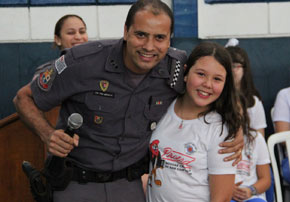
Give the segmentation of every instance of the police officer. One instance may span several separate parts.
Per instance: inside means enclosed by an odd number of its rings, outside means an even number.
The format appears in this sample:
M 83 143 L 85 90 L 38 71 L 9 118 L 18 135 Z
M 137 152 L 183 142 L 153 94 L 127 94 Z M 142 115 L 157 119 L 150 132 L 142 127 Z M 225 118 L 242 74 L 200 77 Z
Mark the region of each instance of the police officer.
M 54 191 L 54 202 L 64 201 L 77 202 L 81 201 L 112 202 L 139 202 L 146 201 L 142 187 L 141 177 L 146 171 L 146 156 L 151 133 L 173 99 L 183 91 L 183 65 L 186 59 L 185 52 L 170 47 L 170 39 L 173 29 L 173 14 L 167 5 L 159 0 L 138 0 L 130 9 L 125 23 L 123 39 L 91 42 L 74 47 L 58 59 L 48 64 L 34 81 L 30 84 L 30 88 L 21 88 L 13 100 L 18 112 L 22 118 L 41 138 L 46 144 L 49 151 L 53 155 L 70 159 L 73 172 L 68 186 L 62 191 Z M 83 124 L 72 138 L 63 132 L 68 118 L 74 112 L 81 114 L 84 120 Z M 61 104 L 61 109 L 57 129 L 52 128 L 44 118 L 43 112 Z M 239 150 L 243 144 L 242 138 L 231 143 L 226 143 L 226 152 L 231 152 Z M 239 157 L 239 153 L 229 157 L 230 159 Z

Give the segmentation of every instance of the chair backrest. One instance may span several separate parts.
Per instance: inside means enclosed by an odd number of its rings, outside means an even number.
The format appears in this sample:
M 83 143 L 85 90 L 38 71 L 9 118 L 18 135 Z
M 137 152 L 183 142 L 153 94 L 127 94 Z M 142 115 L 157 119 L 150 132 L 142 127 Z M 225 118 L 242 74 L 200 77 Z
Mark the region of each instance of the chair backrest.
M 283 147 L 281 144 L 278 144 L 277 147 L 279 159 L 279 163 L 278 165 L 280 166 L 279 170 L 280 168 L 280 173 L 282 173 L 282 167 L 281 169 L 282 163 L 283 158 L 284 160 L 285 155 Z M 270 114 L 271 112 L 271 118 L 274 130 L 276 133 L 275 124 L 273 120 L 274 108 L 274 105 L 271 109 Z
M 275 155 L 274 150 L 274 146 L 277 144 L 284 142 L 286 142 L 286 147 L 288 155 L 289 157 L 290 155 L 290 131 L 285 131 L 283 132 L 275 133 L 271 135 L 269 137 L 267 142 L 270 155 L 271 161 L 274 177 L 276 193 L 276 202 L 283 202 L 281 187 L 280 178 L 279 172 Z
M 275 125 L 273 119 L 274 110 L 274 106 L 273 106 L 270 111 L 271 119 L 273 126 L 275 132 Z

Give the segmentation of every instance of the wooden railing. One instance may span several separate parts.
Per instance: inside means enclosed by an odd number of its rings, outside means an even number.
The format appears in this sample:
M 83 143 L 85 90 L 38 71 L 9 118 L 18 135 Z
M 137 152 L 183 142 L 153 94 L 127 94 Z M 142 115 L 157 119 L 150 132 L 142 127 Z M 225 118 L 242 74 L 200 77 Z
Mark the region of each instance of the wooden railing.
M 45 146 L 39 137 L 28 129 L 20 119 L 17 113 L 15 113 L 1 120 L 0 121 L 0 191 L 0 201 L 11 202 L 32 202 L 34 201 L 30 191 L 28 179 L 22 170 L 22 162 L 25 160 L 30 162 L 36 169 L 41 170 L 43 167 L 46 154 Z M 55 126 L 59 110 L 60 109 L 56 108 L 46 113 L 47 119 Z

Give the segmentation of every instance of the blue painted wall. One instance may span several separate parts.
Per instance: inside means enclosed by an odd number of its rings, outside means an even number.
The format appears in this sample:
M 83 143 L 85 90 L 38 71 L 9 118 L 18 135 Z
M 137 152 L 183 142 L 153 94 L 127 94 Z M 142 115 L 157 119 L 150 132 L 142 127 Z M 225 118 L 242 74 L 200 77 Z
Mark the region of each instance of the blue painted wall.
M 70 5 L 89 4 L 96 4 L 96 0 L 80 0 L 82 1 L 78 0 L 30 0 L 29 4 L 33 6 L 51 5 L 68 5 L 72 4 Z
M 0 2 L 0 6 L 23 6 L 23 5 L 27 6 L 28 4 L 28 0 L 1 0 Z
M 0 99 L 0 119 L 1 119 L 15 112 L 15 110 L 12 101 L 13 98 L 20 87 L 28 83 L 31 79 L 34 71 L 36 67 L 45 62 L 54 58 L 58 57 L 59 51 L 52 48 L 52 43 L 6 43 L 4 44 L 0 44 Z
M 198 35 L 198 31 L 197 10 L 197 0 L 174 0 L 173 3 L 173 8 L 175 24 L 174 31 L 174 37 L 197 37 Z
M 106 4 L 129 4 L 137 1 L 135 0 L 0 0 L 0 6 L 25 6 L 39 6 L 58 5 L 87 5 Z
M 249 3 L 264 2 L 264 3 L 267 2 L 281 2 L 290 1 L 288 0 L 205 0 L 205 2 L 210 4 L 217 3 Z

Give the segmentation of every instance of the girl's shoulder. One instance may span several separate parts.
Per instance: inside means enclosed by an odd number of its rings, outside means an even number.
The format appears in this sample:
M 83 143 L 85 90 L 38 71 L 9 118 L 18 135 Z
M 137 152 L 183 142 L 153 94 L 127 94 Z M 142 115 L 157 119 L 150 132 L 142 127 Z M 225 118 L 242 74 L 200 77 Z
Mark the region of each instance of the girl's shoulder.
M 222 120 L 222 118 L 220 114 L 215 111 L 211 111 L 213 112 L 210 112 L 205 115 L 200 117 L 201 118 L 204 120 L 204 118 L 207 122 L 214 123 L 221 122 Z
M 255 94 L 253 97 L 255 101 L 255 104 L 253 105 L 257 105 L 258 103 L 262 103 L 262 102 Z
M 288 88 L 281 89 L 278 93 L 278 95 L 288 96 L 289 99 L 290 97 L 290 87 L 286 87 Z
M 263 109 L 264 111 L 264 107 L 262 101 L 256 96 L 254 96 L 255 103 L 254 104 L 252 107 L 248 108 L 248 111 L 255 111 L 259 110 L 259 111 Z

